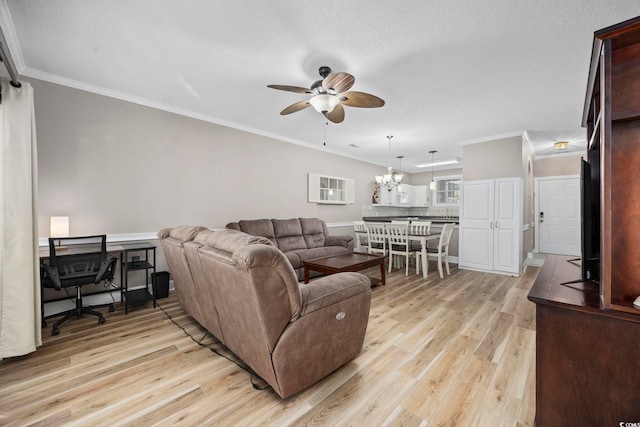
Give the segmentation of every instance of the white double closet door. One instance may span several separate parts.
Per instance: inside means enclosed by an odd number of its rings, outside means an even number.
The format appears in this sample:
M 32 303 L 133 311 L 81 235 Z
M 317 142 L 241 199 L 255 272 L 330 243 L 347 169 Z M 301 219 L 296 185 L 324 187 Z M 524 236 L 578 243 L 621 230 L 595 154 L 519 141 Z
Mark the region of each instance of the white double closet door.
M 460 221 L 460 245 L 459 264 L 461 268 L 477 270 L 501 272 L 519 275 L 521 271 L 522 249 L 522 178 L 510 178 L 470 181 L 463 182 L 462 189 L 462 201 Z

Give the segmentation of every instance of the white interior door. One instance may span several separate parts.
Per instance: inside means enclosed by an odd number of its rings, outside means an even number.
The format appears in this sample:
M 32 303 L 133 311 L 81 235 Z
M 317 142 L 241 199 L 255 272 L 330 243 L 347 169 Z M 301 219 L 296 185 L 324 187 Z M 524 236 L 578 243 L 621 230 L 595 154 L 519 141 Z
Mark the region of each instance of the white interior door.
M 580 232 L 580 184 L 579 177 L 560 177 L 550 179 L 538 180 L 538 210 L 539 242 L 538 251 L 544 253 L 579 256 L 581 251 L 580 246 L 581 239 Z

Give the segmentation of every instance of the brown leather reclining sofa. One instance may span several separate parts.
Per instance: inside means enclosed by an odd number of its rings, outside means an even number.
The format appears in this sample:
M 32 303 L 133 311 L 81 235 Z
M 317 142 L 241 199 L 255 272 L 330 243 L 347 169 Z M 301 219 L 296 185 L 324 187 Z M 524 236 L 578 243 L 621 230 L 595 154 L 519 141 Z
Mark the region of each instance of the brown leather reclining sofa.
M 294 218 L 290 219 L 269 219 L 243 220 L 227 224 L 226 228 L 241 231 L 251 235 L 266 237 L 278 248 L 282 251 L 293 267 L 299 280 L 303 280 L 303 261 L 310 259 L 343 254 L 352 252 L 354 243 L 352 235 L 330 235 L 325 222 L 318 218 Z M 320 274 L 311 271 L 311 278 Z
M 173 281 L 176 294 L 184 310 L 214 335 L 268 383 L 280 397 L 287 397 L 318 381 L 358 355 L 362 348 L 368 320 L 371 296 L 370 282 L 366 276 L 358 273 L 340 273 L 320 278 L 306 285 L 299 283 L 291 264 L 280 250 L 268 239 L 233 230 L 211 231 L 203 227 L 181 226 L 160 230 L 158 234 Z

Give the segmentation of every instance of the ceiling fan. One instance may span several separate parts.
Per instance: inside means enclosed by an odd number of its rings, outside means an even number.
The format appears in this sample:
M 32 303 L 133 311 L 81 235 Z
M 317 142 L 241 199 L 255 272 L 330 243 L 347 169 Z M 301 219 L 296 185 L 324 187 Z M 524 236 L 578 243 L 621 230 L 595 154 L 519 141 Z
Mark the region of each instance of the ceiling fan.
M 344 119 L 344 105 L 352 107 L 369 108 L 382 107 L 386 102 L 380 98 L 364 92 L 348 91 L 353 85 L 356 80 L 352 75 L 344 72 L 331 73 L 331 68 L 327 66 L 319 67 L 319 73 L 322 79 L 315 82 L 308 88 L 283 85 L 268 85 L 269 88 L 312 95 L 310 99 L 292 104 L 281 111 L 280 115 L 287 115 L 312 106 L 329 120 L 335 123 L 341 123 Z

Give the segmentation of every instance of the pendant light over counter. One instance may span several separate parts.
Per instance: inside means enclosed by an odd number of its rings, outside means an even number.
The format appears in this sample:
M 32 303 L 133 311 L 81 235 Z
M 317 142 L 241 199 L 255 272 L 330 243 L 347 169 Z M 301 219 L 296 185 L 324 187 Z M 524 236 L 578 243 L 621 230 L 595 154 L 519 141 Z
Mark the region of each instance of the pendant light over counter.
M 434 158 L 435 153 L 437 153 L 437 150 L 432 150 L 428 152 L 431 154 L 432 158 L 431 175 L 430 190 L 432 190 L 432 191 L 436 189 L 436 185 L 434 179 L 434 172 L 433 168 Z

